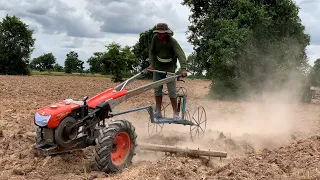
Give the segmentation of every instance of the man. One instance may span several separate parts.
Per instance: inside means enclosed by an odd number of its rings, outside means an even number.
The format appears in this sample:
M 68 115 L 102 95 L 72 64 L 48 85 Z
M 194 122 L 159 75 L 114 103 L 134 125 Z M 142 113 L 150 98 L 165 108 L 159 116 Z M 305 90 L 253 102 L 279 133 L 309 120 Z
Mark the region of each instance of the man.
M 177 41 L 172 37 L 173 33 L 169 28 L 166 23 L 158 23 L 154 32 L 157 34 L 153 36 L 150 49 L 149 55 L 150 65 L 147 69 L 156 70 L 170 72 L 175 73 L 177 60 L 178 58 L 181 66 L 182 78 L 187 76 L 186 68 L 187 64 L 186 57 L 184 52 Z M 176 85 L 176 81 L 172 81 L 167 84 L 168 91 L 174 114 L 173 115 L 173 119 L 179 119 L 179 115 L 177 111 L 177 102 Z M 163 85 L 155 89 L 156 109 L 154 115 L 155 118 L 161 118 L 162 116 L 161 112 L 162 98 L 162 93 Z M 161 73 L 153 72 L 153 81 L 157 81 L 161 79 L 165 78 L 165 75 Z

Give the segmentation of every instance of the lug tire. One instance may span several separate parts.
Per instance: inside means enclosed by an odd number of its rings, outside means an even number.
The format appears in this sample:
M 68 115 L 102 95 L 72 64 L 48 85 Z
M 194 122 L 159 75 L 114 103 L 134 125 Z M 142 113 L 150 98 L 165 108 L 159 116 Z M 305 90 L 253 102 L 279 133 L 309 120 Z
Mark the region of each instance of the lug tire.
M 110 122 L 109 125 L 99 131 L 99 136 L 95 139 L 96 144 L 94 150 L 95 162 L 99 170 L 106 173 L 115 173 L 120 171 L 130 166 L 132 162 L 133 157 L 135 154 L 135 149 L 137 145 L 136 142 L 137 135 L 136 135 L 134 126 L 130 122 L 126 120 L 115 120 L 117 121 Z

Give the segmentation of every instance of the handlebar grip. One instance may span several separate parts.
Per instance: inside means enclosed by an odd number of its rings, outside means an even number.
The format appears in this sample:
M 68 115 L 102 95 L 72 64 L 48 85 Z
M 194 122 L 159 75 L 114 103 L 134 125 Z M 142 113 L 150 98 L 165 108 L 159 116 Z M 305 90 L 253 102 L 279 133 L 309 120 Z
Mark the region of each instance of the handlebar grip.
M 185 81 L 180 79 L 182 76 L 182 74 L 178 74 L 169 72 L 156 70 L 146 69 L 148 71 L 152 72 L 156 72 L 166 74 L 172 75 L 176 76 L 178 82 L 179 81 L 185 82 Z
M 163 73 L 164 74 L 175 75 L 177 74 L 169 72 L 156 70 L 147 69 L 147 71 L 154 72 Z

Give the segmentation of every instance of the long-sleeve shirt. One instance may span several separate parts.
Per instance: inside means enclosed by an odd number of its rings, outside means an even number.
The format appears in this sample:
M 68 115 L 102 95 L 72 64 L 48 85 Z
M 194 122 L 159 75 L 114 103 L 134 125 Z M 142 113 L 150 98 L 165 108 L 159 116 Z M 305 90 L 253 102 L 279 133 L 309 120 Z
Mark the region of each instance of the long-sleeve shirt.
M 178 42 L 171 36 L 169 36 L 168 41 L 164 43 L 154 35 L 152 39 L 151 45 L 149 53 L 149 59 L 151 66 L 152 66 L 157 70 L 171 72 L 175 72 L 176 68 L 177 60 L 178 58 L 181 68 L 181 72 L 186 71 L 187 62 L 185 54 Z M 165 62 L 160 62 L 162 61 L 160 60 L 165 61 Z

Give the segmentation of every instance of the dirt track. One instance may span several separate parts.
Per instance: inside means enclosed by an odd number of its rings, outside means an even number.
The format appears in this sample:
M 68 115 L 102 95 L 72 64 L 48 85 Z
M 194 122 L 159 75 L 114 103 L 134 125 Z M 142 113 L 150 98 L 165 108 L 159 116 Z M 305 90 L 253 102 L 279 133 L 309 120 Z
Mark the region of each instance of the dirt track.
M 136 128 L 138 135 L 138 142 L 149 142 L 196 148 L 208 148 L 228 152 L 228 159 L 214 159 L 210 161 L 206 159 L 194 159 L 186 157 L 166 157 L 159 153 L 139 153 L 135 156 L 133 165 L 120 174 L 112 175 L 107 175 L 97 171 L 93 165 L 91 148 L 69 155 L 65 155 L 48 158 L 34 156 L 32 149 L 34 127 L 33 120 L 34 111 L 38 108 L 67 98 L 80 99 L 86 95 L 92 96 L 106 89 L 115 85 L 110 79 L 85 77 L 39 76 L 24 77 L 14 76 L 0 76 L 0 179 L 85 179 L 86 174 L 90 180 L 95 178 L 120 179 L 320 179 L 320 140 L 318 136 L 320 128 L 320 106 L 312 104 L 281 104 L 210 101 L 206 100 L 204 96 L 207 92 L 210 85 L 209 81 L 193 81 L 189 80 L 184 84 L 180 84 L 188 89 L 188 102 L 191 110 L 200 105 L 205 107 L 207 114 L 207 131 L 203 140 L 191 143 L 189 136 L 189 126 L 165 125 L 163 131 L 163 136 L 155 139 L 148 138 L 147 130 L 148 124 L 147 112 L 143 111 L 120 117 L 132 121 Z M 117 110 L 153 104 L 152 90 L 129 100 L 117 108 Z M 137 86 L 147 83 L 144 81 L 137 81 L 132 86 Z

